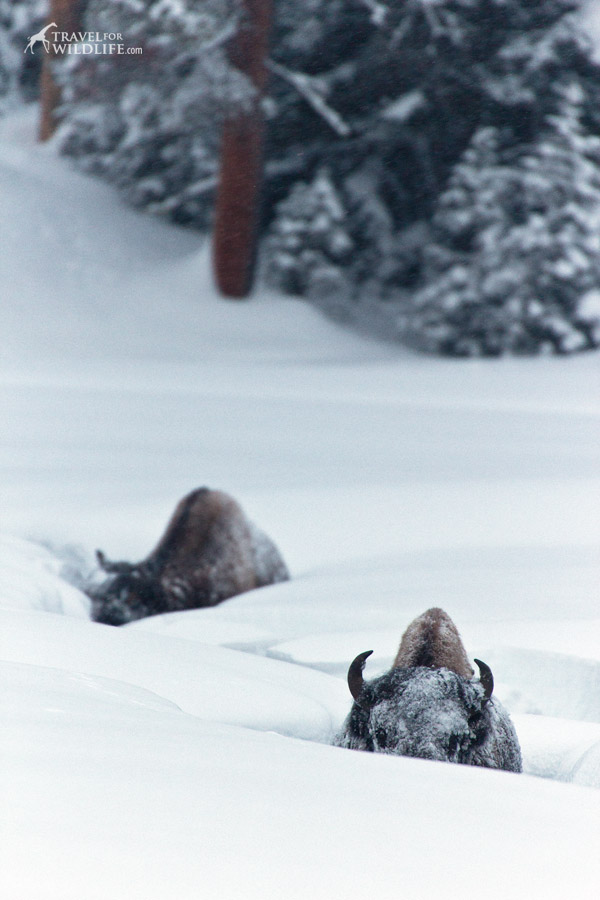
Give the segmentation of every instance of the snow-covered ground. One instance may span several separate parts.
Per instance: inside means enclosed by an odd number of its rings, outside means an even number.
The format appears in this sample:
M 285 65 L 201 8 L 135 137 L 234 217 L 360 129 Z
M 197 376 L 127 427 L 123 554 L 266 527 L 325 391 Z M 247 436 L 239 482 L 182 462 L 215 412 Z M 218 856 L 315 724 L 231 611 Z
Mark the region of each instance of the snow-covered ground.
M 430 360 L 344 332 L 301 302 L 261 292 L 246 303 L 221 301 L 211 288 L 208 253 L 194 236 L 124 209 L 107 186 L 76 174 L 47 147 L 35 147 L 32 114 L 4 119 L 0 127 L 1 288 L 4 302 L 0 376 L 0 618 L 2 834 L 1 894 L 14 900 L 152 900 L 156 898 L 335 898 L 366 894 L 386 898 L 597 898 L 600 881 L 600 629 L 598 536 L 600 521 L 600 383 L 598 357 L 482 362 Z M 470 654 L 493 667 L 497 693 L 511 711 L 523 746 L 526 775 L 518 775 L 347 751 L 327 745 L 351 705 L 344 672 L 358 651 L 374 648 L 366 676 L 385 670 L 410 619 L 437 604 L 455 619 Z M 92 571 L 96 546 L 114 558 L 140 559 L 152 549 L 179 497 L 203 484 L 229 491 L 276 541 L 292 571 L 292 581 L 243 595 L 216 608 L 152 618 L 118 629 L 89 622 L 87 600 L 73 585 Z

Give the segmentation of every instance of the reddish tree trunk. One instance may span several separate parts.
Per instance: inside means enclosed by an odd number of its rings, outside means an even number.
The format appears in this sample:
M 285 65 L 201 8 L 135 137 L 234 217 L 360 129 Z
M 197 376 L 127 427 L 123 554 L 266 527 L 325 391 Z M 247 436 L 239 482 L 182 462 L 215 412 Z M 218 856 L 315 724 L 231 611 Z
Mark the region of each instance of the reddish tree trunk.
M 262 182 L 264 122 L 261 107 L 261 101 L 267 82 L 266 58 L 272 17 L 272 0 L 242 0 L 244 15 L 239 31 L 229 46 L 229 57 L 232 64 L 250 78 L 257 91 L 250 110 L 238 113 L 228 119 L 223 128 L 219 185 L 217 195 L 213 244 L 213 261 L 216 283 L 222 294 L 234 298 L 246 297 L 251 289 L 255 264 L 260 195 Z
M 50 42 L 50 48 L 49 52 L 44 51 L 41 79 L 39 139 L 45 141 L 51 137 L 56 127 L 56 110 L 60 102 L 61 96 L 60 89 L 53 76 L 51 69 L 51 61 L 54 57 L 52 38 L 53 32 L 77 32 L 81 30 L 81 0 L 51 0 L 47 23 L 56 23 L 54 27 L 48 29 L 47 35 Z

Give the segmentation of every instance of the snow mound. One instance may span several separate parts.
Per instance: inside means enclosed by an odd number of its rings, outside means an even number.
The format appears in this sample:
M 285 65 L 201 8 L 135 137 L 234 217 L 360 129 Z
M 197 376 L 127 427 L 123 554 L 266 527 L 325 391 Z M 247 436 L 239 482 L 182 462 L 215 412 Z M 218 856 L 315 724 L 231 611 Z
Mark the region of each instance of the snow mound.
M 567 720 L 544 716 L 524 715 L 515 715 L 513 720 L 518 733 L 523 755 L 524 771 L 532 775 L 559 780 L 590 787 L 600 788 L 600 724 Z
M 531 648 L 515 648 L 499 646 L 488 648 L 484 657 L 493 670 L 501 674 L 502 683 L 528 702 L 536 712 L 547 716 L 600 723 L 600 661 L 562 653 L 541 651 Z
M 34 109 L 0 122 L 0 213 L 5 227 L 0 248 L 0 281 L 9 293 L 3 310 L 1 470 L 2 529 L 103 550 L 113 558 L 141 559 L 157 539 L 176 499 L 201 482 L 228 490 L 277 542 L 296 579 L 225 601 L 214 609 L 150 618 L 120 630 L 92 623 L 65 554 L 11 538 L 0 540 L 0 607 L 0 632 L 2 741 L 2 895 L 14 900 L 192 900 L 196 898 L 322 900 L 363 894 L 387 900 L 401 896 L 458 900 L 482 891 L 491 899 L 597 900 L 598 750 L 597 719 L 598 609 L 598 363 L 595 357 L 455 363 L 422 359 L 344 332 L 301 302 L 259 292 L 247 303 L 223 303 L 212 287 L 208 255 L 195 236 L 122 208 L 106 185 L 72 172 L 50 147 L 35 145 Z M 493 666 L 497 694 L 513 713 L 530 777 L 326 747 L 352 705 L 344 674 L 357 652 L 375 648 L 367 678 L 389 667 L 408 622 L 431 606 L 442 606 L 457 624 L 469 652 Z
M 90 722 L 98 724 L 108 716 L 138 714 L 144 711 L 181 712 L 175 704 L 151 692 L 123 682 L 64 670 L 10 662 L 0 662 L 3 689 L 0 699 L 0 709 L 3 720 L 19 721 L 31 717 L 36 709 L 40 715 L 48 712 L 64 723 L 68 722 L 70 716 L 80 719 L 85 716 Z
M 86 595 L 70 584 L 63 578 L 66 563 L 42 545 L 0 533 L 0 607 L 27 610 L 36 609 L 81 618 L 89 618 L 90 603 Z
M 346 686 L 340 681 L 320 672 L 232 650 L 130 629 L 118 628 L 38 613 L 23 613 L 0 610 L 0 659 L 65 669 L 133 684 L 169 700 L 185 711 L 208 721 L 232 724 L 320 741 L 328 741 L 347 710 Z
M 255 648 L 268 645 L 276 641 L 276 634 L 249 622 L 239 622 L 224 618 L 214 607 L 198 610 L 189 610 L 147 617 L 127 624 L 125 628 L 137 631 L 146 631 L 173 637 L 202 642 L 206 644 L 239 647 Z
M 309 635 L 293 640 L 277 643 L 268 650 L 270 656 L 306 665 L 345 677 L 349 666 L 358 653 L 370 648 L 374 651 L 368 663 L 368 677 L 373 677 L 388 669 L 398 649 L 399 637 L 397 631 L 371 631 L 365 629 L 360 631 L 337 632 Z
M 94 680 L 88 682 L 39 667 L 3 666 L 10 689 L 9 709 L 20 712 L 7 717 L 2 729 L 2 797 L 11 827 L 3 829 L 3 894 L 13 900 L 162 900 L 166 897 L 263 900 L 284 895 L 291 900 L 321 900 L 362 894 L 388 900 L 399 896 L 432 898 L 442 892 L 448 900 L 461 900 L 482 883 L 490 900 L 514 897 L 593 900 L 600 875 L 600 862 L 582 836 L 598 833 L 598 797 L 582 788 L 475 768 L 348 751 L 194 718 L 131 689 Z

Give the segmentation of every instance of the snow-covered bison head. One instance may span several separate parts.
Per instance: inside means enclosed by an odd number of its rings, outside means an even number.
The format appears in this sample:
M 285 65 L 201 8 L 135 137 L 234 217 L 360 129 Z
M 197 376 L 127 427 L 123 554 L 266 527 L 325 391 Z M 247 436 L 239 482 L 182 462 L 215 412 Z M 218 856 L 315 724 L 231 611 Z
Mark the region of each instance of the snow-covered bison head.
M 496 699 L 492 698 L 493 678 L 490 668 L 480 660 L 475 660 L 479 669 L 479 679 L 475 679 L 455 624 L 443 610 L 433 607 L 411 623 L 403 637 L 392 669 L 378 678 L 365 682 L 362 674 L 366 660 L 372 651 L 361 653 L 350 666 L 347 679 L 355 702 L 335 743 L 347 748 L 474 765 L 520 772 L 522 767 L 519 743 L 508 714 Z
M 96 621 L 119 626 L 132 620 L 161 613 L 215 605 L 225 599 L 252 589 L 288 579 L 288 571 L 276 547 L 270 539 L 250 522 L 234 499 L 222 492 L 201 488 L 187 495 L 179 502 L 163 536 L 154 551 L 141 563 L 109 562 L 101 551 L 97 552 L 100 567 L 111 576 L 101 584 L 88 590 L 92 603 L 92 616 Z

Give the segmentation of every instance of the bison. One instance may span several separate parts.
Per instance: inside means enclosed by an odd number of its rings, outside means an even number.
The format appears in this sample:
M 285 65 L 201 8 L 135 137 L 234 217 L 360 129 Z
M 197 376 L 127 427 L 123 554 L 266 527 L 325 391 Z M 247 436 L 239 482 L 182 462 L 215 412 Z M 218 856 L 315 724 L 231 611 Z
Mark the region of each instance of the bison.
M 92 618 L 99 623 L 121 625 L 133 620 L 161 613 L 212 606 L 226 599 L 249 590 L 289 579 L 288 570 L 274 543 L 248 520 L 238 503 L 227 494 L 204 487 L 193 491 L 179 502 L 162 538 L 152 553 L 140 563 L 110 562 L 100 550 L 96 552 L 101 568 L 111 576 L 101 584 L 88 590 L 92 603 Z
M 363 670 L 370 651 L 359 654 L 351 664 L 348 673 L 348 682 L 354 703 L 340 733 L 333 741 L 337 746 L 368 751 L 473 765 L 516 772 L 522 771 L 521 751 L 516 733 L 507 712 L 492 695 L 494 682 L 491 670 L 484 662 L 476 659 L 480 679 L 475 679 L 459 634 L 452 620 L 441 608 L 431 608 L 413 621 L 404 634 L 392 668 L 383 675 L 368 682 L 363 681 Z

